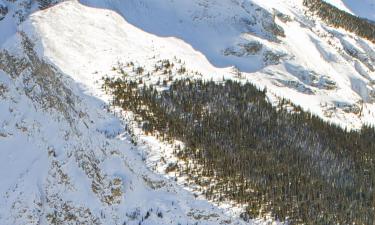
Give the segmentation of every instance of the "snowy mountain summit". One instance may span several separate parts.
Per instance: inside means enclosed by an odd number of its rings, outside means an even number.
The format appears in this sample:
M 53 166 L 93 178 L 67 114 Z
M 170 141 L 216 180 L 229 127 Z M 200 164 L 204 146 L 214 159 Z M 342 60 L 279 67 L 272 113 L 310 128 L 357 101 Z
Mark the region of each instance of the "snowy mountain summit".
M 355 1 L 285 0 L 82 0 L 55 1 L 51 0 L 0 0 L 0 224 L 228 224 L 278 224 L 278 220 L 272 217 L 244 218 L 242 205 L 227 201 L 209 201 L 197 192 L 197 185 L 187 182 L 184 177 L 166 172 L 174 158 L 169 146 L 154 137 L 140 134 L 130 113 L 109 107 L 112 97 L 102 89 L 103 77 L 117 77 L 122 65 L 129 69 L 120 73 L 138 78 L 147 77 L 154 84 L 167 77 L 171 79 L 197 78 L 219 82 L 226 79 L 252 83 L 260 89 L 266 89 L 267 100 L 276 107 L 284 99 L 328 122 L 344 128 L 356 130 L 365 125 L 375 125 L 375 4 L 372 0 Z M 335 7 L 343 23 L 322 14 L 326 7 Z M 171 62 L 179 69 L 160 72 L 165 66 L 164 62 Z

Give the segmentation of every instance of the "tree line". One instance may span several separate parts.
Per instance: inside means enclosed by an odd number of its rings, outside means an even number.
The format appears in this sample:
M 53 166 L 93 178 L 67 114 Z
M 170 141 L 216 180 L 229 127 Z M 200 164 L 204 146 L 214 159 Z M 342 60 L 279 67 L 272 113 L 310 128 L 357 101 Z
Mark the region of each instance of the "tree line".
M 342 28 L 349 31 L 354 33 L 363 38 L 367 39 L 375 44 L 375 24 L 367 20 L 353 15 L 349 13 L 339 9 L 328 3 L 322 0 L 304 0 L 303 2 L 304 6 L 308 7 L 310 11 L 317 14 L 320 18 L 332 26 Z

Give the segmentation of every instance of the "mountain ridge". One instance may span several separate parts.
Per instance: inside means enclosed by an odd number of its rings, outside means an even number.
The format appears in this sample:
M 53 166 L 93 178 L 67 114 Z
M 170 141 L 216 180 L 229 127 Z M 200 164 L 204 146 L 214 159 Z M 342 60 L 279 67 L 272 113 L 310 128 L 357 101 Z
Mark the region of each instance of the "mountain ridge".
M 166 224 L 176 221 L 189 224 L 248 224 L 239 218 L 242 209 L 230 203 L 214 204 L 193 193 L 187 184 L 165 175 L 161 158 L 171 153 L 162 144 L 149 137 L 144 138 L 135 146 L 124 127 L 128 126 L 126 121 L 121 121 L 124 112 L 111 113 L 108 104 L 112 97 L 104 93 L 101 85 L 103 76 L 115 77 L 118 73 L 113 69 L 120 65 L 133 64 L 143 76 L 151 75 L 165 59 L 176 64 L 178 79 L 197 76 L 205 80 L 220 81 L 230 79 L 252 83 L 261 89 L 267 88 L 267 99 L 275 106 L 285 98 L 329 122 L 351 129 L 359 129 L 365 124 L 373 124 L 375 116 L 375 51 L 374 44 L 342 29 L 331 27 L 314 15 L 309 13 L 302 3 L 288 0 L 278 1 L 222 1 L 214 0 L 174 1 L 132 0 L 124 2 L 91 0 L 62 2 L 50 7 L 50 2 L 2 0 L 4 18 L 0 20 L 0 29 L 5 32 L 0 35 L 0 123 L 1 185 L 0 221 L 4 224 L 137 224 Z M 248 221 L 255 224 L 279 223 L 269 218 Z M 164 79 L 169 74 L 158 71 L 153 80 Z M 148 151 L 148 145 L 156 147 Z

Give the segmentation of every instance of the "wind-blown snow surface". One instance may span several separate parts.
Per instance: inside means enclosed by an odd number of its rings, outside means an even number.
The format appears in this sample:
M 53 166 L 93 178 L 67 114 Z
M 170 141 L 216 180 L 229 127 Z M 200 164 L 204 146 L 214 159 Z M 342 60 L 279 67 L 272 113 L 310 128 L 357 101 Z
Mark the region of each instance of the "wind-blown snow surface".
M 56 68 L 39 58 L 38 53 L 44 53 L 39 42 L 35 47 L 23 31 L 32 33 L 33 26 L 28 22 L 18 34 L 8 41 L 0 52 L 0 218 L 0 225 L 30 224 L 120 224 L 161 224 L 243 224 L 244 222 L 234 220 L 225 212 L 203 200 L 198 200 L 190 193 L 177 186 L 174 181 L 165 179 L 148 170 L 138 152 L 125 135 L 120 121 L 104 110 L 102 101 L 83 93 L 82 87 L 77 86 L 76 82 L 63 74 Z M 71 2 L 54 9 L 61 12 L 75 9 L 78 14 L 91 12 L 76 3 Z M 41 13 L 34 15 L 34 19 L 48 15 Z M 104 12 L 102 19 L 108 16 Z M 53 10 L 49 13 L 59 13 Z M 120 133 L 120 138 L 114 138 Z
M 129 144 L 126 136 L 116 137 L 125 125 L 105 111 L 104 106 L 109 98 L 100 89 L 99 81 L 102 76 L 113 74 L 112 67 L 119 62 L 133 62 L 151 72 L 157 60 L 180 58 L 189 71 L 198 71 L 207 79 L 233 78 L 239 74 L 230 66 L 234 65 L 243 72 L 241 77 L 268 89 L 270 97 L 283 96 L 329 121 L 356 128 L 367 122 L 374 122 L 374 70 L 375 52 L 374 45 L 342 30 L 333 29 L 304 15 L 304 9 L 297 1 L 287 0 L 280 1 L 186 0 L 181 1 L 153 0 L 105 1 L 83 0 L 85 4 L 112 10 L 87 7 L 75 1 L 67 1 L 48 9 L 34 13 L 19 28 L 14 27 L 18 22 L 13 20 L 17 6 L 0 23 L 0 29 L 7 27 L 2 43 L 0 69 L 0 224 L 45 224 L 53 220 L 80 221 L 87 224 L 121 224 L 125 221 L 129 224 L 137 224 L 143 218 L 145 224 L 195 223 L 206 224 L 229 224 L 230 217 L 221 210 L 205 201 L 196 199 L 173 182 L 149 171 L 139 155 L 137 148 Z M 29 43 L 35 43 L 35 53 Z M 242 222 L 232 219 L 233 224 Z M 147 210 L 151 214 L 146 220 Z
M 188 69 L 199 71 L 207 77 L 221 78 L 225 76 L 232 76 L 229 67 L 234 66 L 243 72 L 242 77 L 262 87 L 266 86 L 270 94 L 290 99 L 295 103 L 327 120 L 352 128 L 358 128 L 365 123 L 374 123 L 375 81 L 375 48 L 373 44 L 344 31 L 331 28 L 316 20 L 306 16 L 301 2 L 286 0 L 281 1 L 217 0 L 203 1 L 199 0 L 173 1 L 138 0 L 118 1 L 81 0 L 86 4 L 93 7 L 108 8 L 112 11 L 85 8 L 76 3 L 65 3 L 44 12 L 35 14 L 31 20 L 45 47 L 45 55 L 60 68 L 80 82 L 92 88 L 93 73 L 105 74 L 113 64 L 119 61 L 123 62 L 132 61 L 151 67 L 157 59 L 170 59 L 175 56 L 185 62 Z M 122 17 L 113 13 L 118 12 Z
M 375 1 L 373 0 L 323 0 L 333 5 L 342 10 L 350 13 L 354 15 L 374 21 L 375 21 Z

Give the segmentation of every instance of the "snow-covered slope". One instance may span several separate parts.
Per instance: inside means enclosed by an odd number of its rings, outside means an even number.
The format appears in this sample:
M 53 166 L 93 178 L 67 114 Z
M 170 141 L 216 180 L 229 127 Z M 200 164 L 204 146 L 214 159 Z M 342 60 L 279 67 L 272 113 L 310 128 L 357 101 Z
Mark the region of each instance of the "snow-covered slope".
M 0 205 L 0 224 L 6 225 L 23 224 L 173 224 L 240 224 L 244 222 L 234 220 L 226 213 L 206 201 L 197 199 L 190 193 L 177 186 L 173 181 L 154 174 L 145 165 L 139 153 L 131 143 L 123 130 L 124 125 L 112 115 L 106 111 L 103 103 L 100 99 L 84 94 L 82 88 L 58 69 L 39 57 L 43 52 L 40 45 L 35 46 L 23 31 L 30 31 L 31 25 L 25 24 L 21 31 L 6 43 L 4 49 L 0 51 Z M 73 3 L 67 3 L 59 9 L 76 9 L 79 14 L 91 11 Z M 103 12 L 103 19 L 107 15 Z
M 82 65 L 90 69 L 90 73 L 113 64 L 117 61 L 123 61 L 133 58 L 143 64 L 148 57 L 159 55 L 158 59 L 177 57 L 183 59 L 192 69 L 203 73 L 208 76 L 227 76 L 232 65 L 240 70 L 245 78 L 262 87 L 267 86 L 271 94 L 287 98 L 327 120 L 353 128 L 358 128 L 365 123 L 373 123 L 375 91 L 374 92 L 375 56 L 374 44 L 342 30 L 330 28 L 316 18 L 304 15 L 306 11 L 301 2 L 287 0 L 279 1 L 238 0 L 210 1 L 156 1 L 150 0 L 130 1 L 82 0 L 81 2 L 92 7 L 107 8 L 120 14 L 123 18 L 117 17 L 132 30 L 141 30 L 136 34 L 116 29 L 117 24 L 110 30 L 104 26 L 93 27 L 97 22 L 94 16 L 84 14 L 80 16 L 90 21 L 86 26 L 87 30 L 79 23 L 83 18 L 68 19 L 72 13 L 65 12 L 60 16 L 64 22 L 53 19 L 45 19 L 46 26 L 40 28 L 37 32 L 51 32 L 55 35 L 41 35 L 47 45 L 49 40 L 59 46 L 57 50 L 46 48 L 46 55 L 57 63 L 62 60 L 66 61 L 74 59 L 62 55 L 88 54 L 81 57 L 74 57 L 76 68 L 82 74 Z M 16 32 L 16 24 L 22 21 L 31 12 L 37 9 L 37 3 L 30 2 L 26 7 L 23 0 L 12 2 L 5 1 L 8 9 L 7 15 L 0 23 L 0 27 L 5 33 L 1 35 L 2 41 Z M 145 42 L 146 32 L 161 38 L 151 43 Z M 106 52 L 100 58 L 93 56 L 91 49 Z M 176 43 L 180 47 L 164 48 L 161 43 Z M 63 45 L 57 43 L 75 42 L 76 39 L 77 45 Z M 202 55 L 202 60 L 195 60 L 195 54 Z M 46 10 L 44 14 L 52 18 L 54 15 Z M 66 69 L 66 64 L 58 64 L 62 69 Z M 62 51 L 56 56 L 52 51 Z M 68 27 L 67 31 L 58 27 Z M 153 50 L 154 45 L 160 47 Z M 140 51 L 138 46 L 146 50 Z
M 0 29 L 1 33 L 0 38 L 0 45 L 17 32 L 17 26 L 25 20 L 30 13 L 35 12 L 38 8 L 38 2 L 36 1 L 21 0 L 15 1 L 4 0 L 0 0 Z
M 331 4 L 342 10 L 343 10 L 357 16 L 368 19 L 374 21 L 375 21 L 375 1 L 373 0 L 325 0 L 326 2 Z
M 65 220 L 65 224 L 124 224 L 136 224 L 143 219 L 143 224 L 195 224 L 240 224 L 245 222 L 233 218 L 222 210 L 204 200 L 195 199 L 193 195 L 179 186 L 174 181 L 149 171 L 139 153 L 138 148 L 132 145 L 122 128 L 126 125 L 107 111 L 105 106 L 109 98 L 100 89 L 101 76 L 113 74 L 113 67 L 120 63 L 132 62 L 145 67 L 146 71 L 152 71 L 159 60 L 168 59 L 181 62 L 189 71 L 196 71 L 207 79 L 220 79 L 224 77 L 251 81 L 261 87 L 267 87 L 270 99 L 285 97 L 329 121 L 353 128 L 358 128 L 365 123 L 374 123 L 375 119 L 375 48 L 373 44 L 343 30 L 330 28 L 316 18 L 305 15 L 305 9 L 300 2 L 291 0 L 184 0 L 180 1 L 160 0 L 82 0 L 83 5 L 75 1 L 67 1 L 45 10 L 28 15 L 37 9 L 37 2 L 0 0 L 8 9 L 0 23 L 0 111 L 0 224 L 46 224 Z
M 242 77 L 262 87 L 266 86 L 271 94 L 287 98 L 327 120 L 353 128 L 359 128 L 363 123 L 374 123 L 375 79 L 375 51 L 374 44 L 347 32 L 329 27 L 315 18 L 305 15 L 305 9 L 300 2 L 286 0 L 280 1 L 217 0 L 205 1 L 198 0 L 190 1 L 155 1 L 151 0 L 107 1 L 81 0 L 85 4 L 93 7 L 108 8 L 115 12 L 96 10 L 99 14 L 104 12 L 112 15 L 117 12 L 124 17 L 114 16 L 116 22 L 107 21 L 112 17 L 106 18 L 106 25 L 101 25 L 92 13 L 77 16 L 65 9 L 66 5 L 62 5 L 43 14 L 44 20 L 37 15 L 33 16 L 34 24 L 46 47 L 45 55 L 69 74 L 77 73 L 78 79 L 93 80 L 87 75 L 97 71 L 102 74 L 117 61 L 136 61 L 143 65 L 153 66 L 152 59 L 155 55 L 155 60 L 177 57 L 185 61 L 189 69 L 198 71 L 209 77 L 231 76 L 230 67 L 234 66 L 242 72 Z M 64 20 L 49 20 L 48 17 L 56 17 L 55 10 Z M 89 21 L 83 27 L 81 21 Z M 100 57 L 95 56 L 100 53 Z

